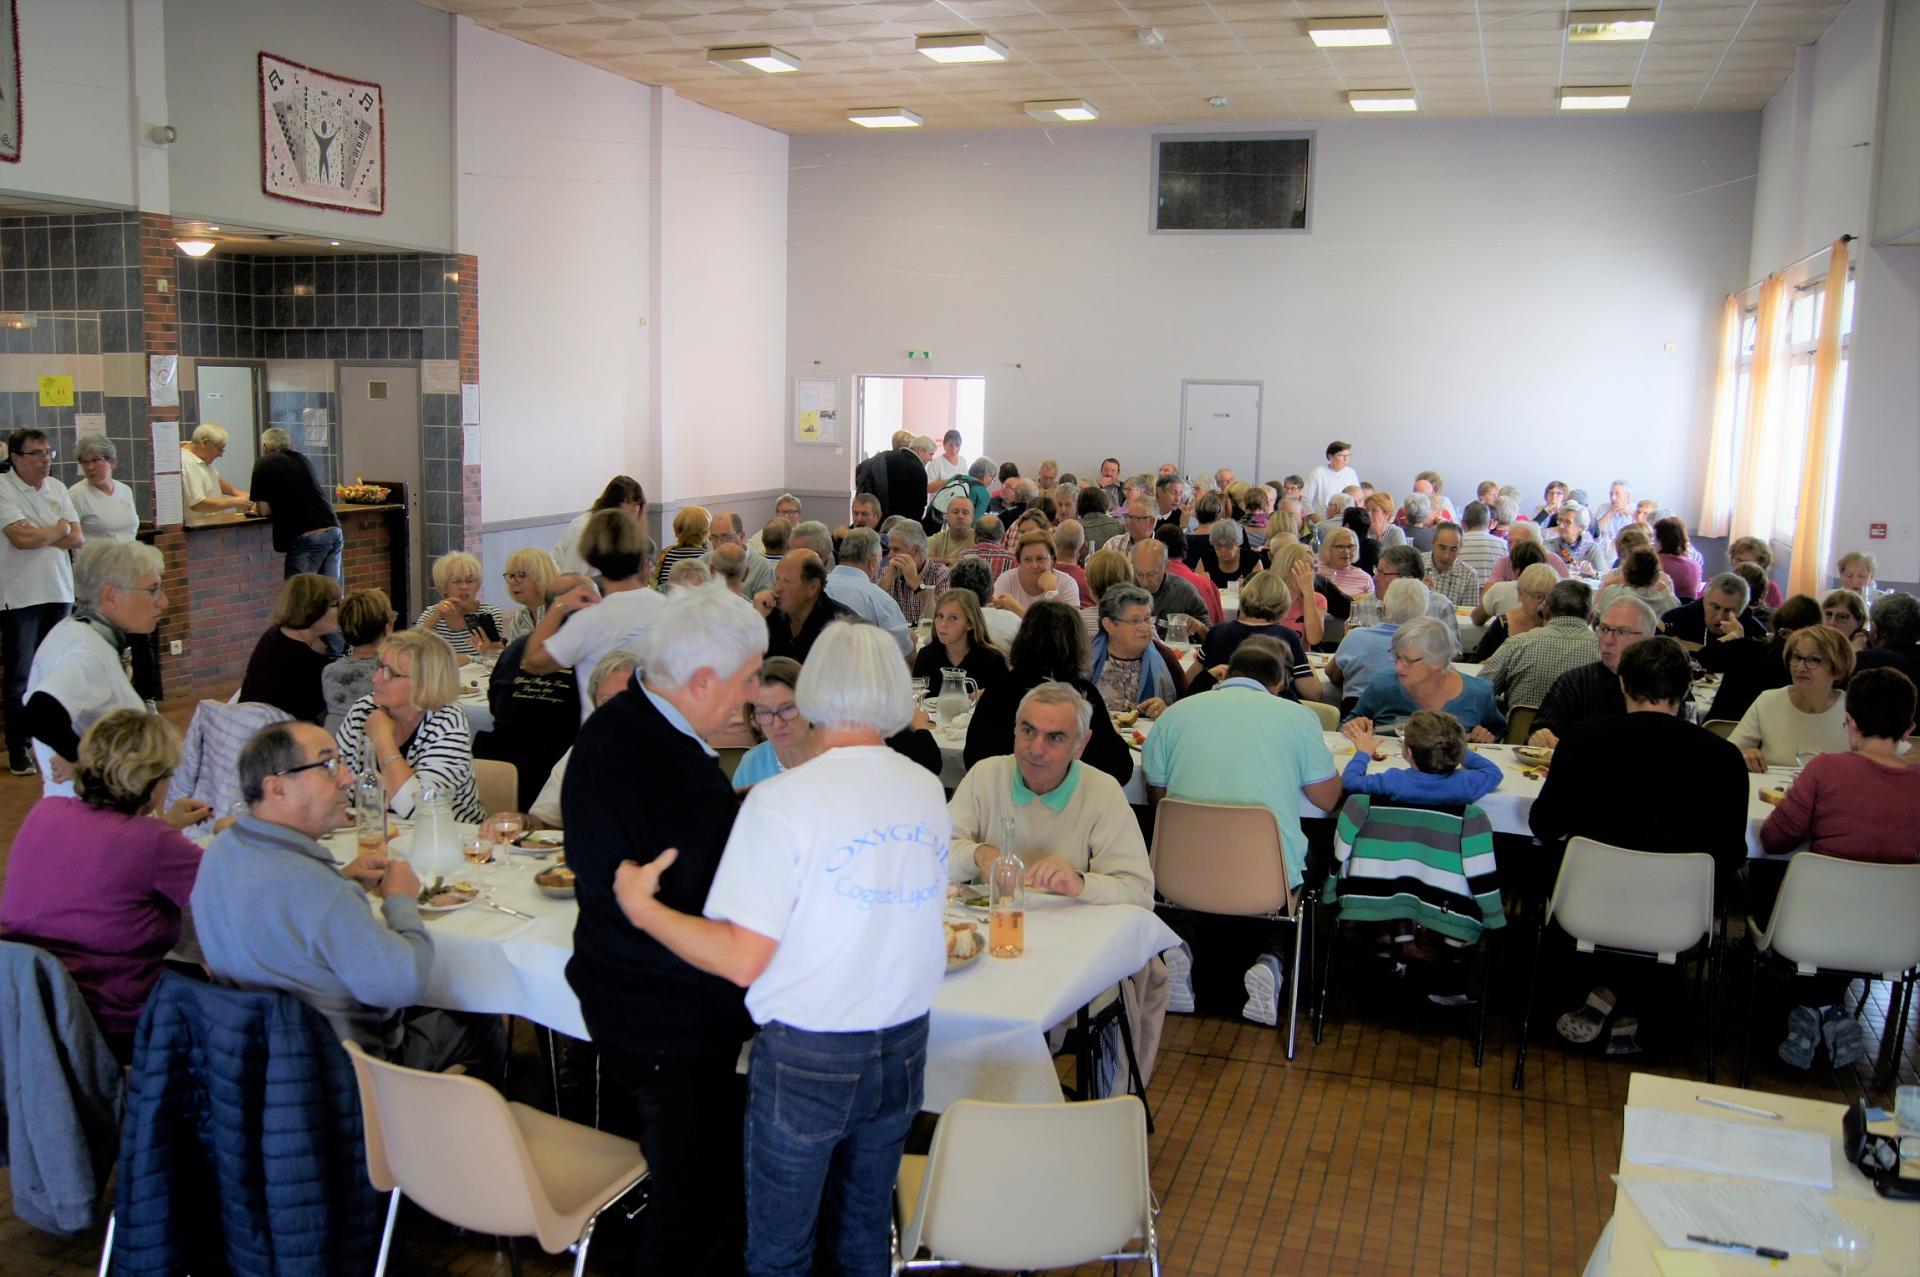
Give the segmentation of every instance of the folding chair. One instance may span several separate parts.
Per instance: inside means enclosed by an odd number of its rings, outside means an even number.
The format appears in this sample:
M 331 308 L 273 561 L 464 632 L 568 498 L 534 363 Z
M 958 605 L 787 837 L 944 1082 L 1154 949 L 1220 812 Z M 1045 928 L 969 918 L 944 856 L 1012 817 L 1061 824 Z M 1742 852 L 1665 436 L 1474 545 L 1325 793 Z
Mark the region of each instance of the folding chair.
M 1729 739 L 1738 724 L 1735 720 L 1723 719 L 1712 719 L 1703 724 L 1705 729 L 1725 739 Z
M 485 811 L 490 815 L 518 810 L 518 770 L 514 763 L 488 759 L 474 759 L 473 764 L 474 778 L 480 801 Z
M 1533 723 L 1539 707 L 1516 707 L 1510 711 L 1508 719 L 1508 728 L 1504 743 L 1512 745 L 1525 745 L 1531 735 Z

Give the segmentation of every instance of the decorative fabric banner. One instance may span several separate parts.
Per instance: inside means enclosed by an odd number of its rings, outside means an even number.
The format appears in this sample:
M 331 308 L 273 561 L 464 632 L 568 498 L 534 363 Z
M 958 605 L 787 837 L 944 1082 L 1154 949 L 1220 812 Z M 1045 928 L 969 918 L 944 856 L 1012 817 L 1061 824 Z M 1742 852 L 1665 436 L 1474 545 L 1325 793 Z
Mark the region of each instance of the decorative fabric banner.
M 18 0 L 0 0 L 0 162 L 17 163 L 21 157 L 23 122 L 18 6 Z
M 384 114 L 381 86 L 327 73 L 264 52 L 259 55 L 263 192 L 270 197 L 375 216 L 383 212 L 385 187 Z

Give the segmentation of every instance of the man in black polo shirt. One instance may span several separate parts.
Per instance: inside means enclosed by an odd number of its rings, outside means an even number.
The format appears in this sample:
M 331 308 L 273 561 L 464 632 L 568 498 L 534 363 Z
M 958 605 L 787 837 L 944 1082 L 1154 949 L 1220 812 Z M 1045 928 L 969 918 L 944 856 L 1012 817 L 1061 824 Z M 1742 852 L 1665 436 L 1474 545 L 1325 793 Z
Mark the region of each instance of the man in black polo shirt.
M 737 812 L 738 800 L 706 739 L 737 719 L 755 684 L 766 640 L 766 626 L 752 606 L 717 583 L 671 591 L 642 638 L 645 678 L 599 706 L 580 727 L 561 792 L 568 861 L 577 876 L 578 920 L 567 975 L 609 1078 L 630 1095 L 641 1117 L 641 1144 L 653 1177 L 637 1271 L 692 1274 L 738 1270 L 739 1253 L 709 1253 L 739 1243 L 731 1222 L 743 1211 L 740 1177 L 744 1092 L 735 1070 L 739 1047 L 751 1031 L 740 986 L 696 970 L 629 923 L 613 895 L 614 875 L 625 860 L 645 864 L 671 846 L 679 855 L 659 894 L 679 910 L 700 914 Z
M 789 550 L 776 567 L 773 588 L 769 593 L 771 608 L 766 617 L 768 636 L 767 655 L 790 657 L 803 664 L 820 632 L 833 620 L 851 614 L 848 609 L 825 594 L 827 572 L 821 557 L 813 550 L 795 549 Z
M 288 577 L 301 573 L 316 573 L 340 582 L 343 536 L 330 499 L 322 492 L 308 460 L 293 448 L 288 431 L 275 426 L 261 433 L 262 456 L 253 469 L 249 493 L 258 513 L 271 519 L 273 548 L 285 555 L 284 574 Z
M 1626 713 L 1626 705 L 1618 674 L 1619 660 L 1629 648 L 1654 635 L 1658 622 L 1653 610 L 1640 599 L 1629 596 L 1615 600 L 1601 617 L 1596 629 L 1601 659 L 1568 671 L 1555 680 L 1535 715 L 1530 745 L 1552 748 L 1557 745 L 1559 735 L 1578 722 Z

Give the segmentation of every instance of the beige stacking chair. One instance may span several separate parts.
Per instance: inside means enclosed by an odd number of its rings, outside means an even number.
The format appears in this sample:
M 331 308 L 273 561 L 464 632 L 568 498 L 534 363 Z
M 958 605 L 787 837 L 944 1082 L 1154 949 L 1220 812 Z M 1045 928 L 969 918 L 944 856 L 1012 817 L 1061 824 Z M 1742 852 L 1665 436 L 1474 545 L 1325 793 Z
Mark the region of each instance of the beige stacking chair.
M 1769 958 L 1791 968 L 1795 975 L 1838 974 L 1890 982 L 1889 1011 L 1880 1084 L 1884 1089 L 1897 1071 L 1914 984 L 1920 972 L 1920 865 L 1855 861 L 1804 851 L 1793 854 L 1769 920 L 1747 919 L 1752 958 L 1748 973 L 1747 1024 L 1742 1040 L 1740 1085 L 1746 1085 L 1751 1045 L 1755 979 L 1762 961 Z
M 1099 1261 L 1144 1261 L 1156 1277 L 1160 1268 L 1149 1172 L 1145 1110 L 1136 1098 L 1130 1096 L 1087 1102 L 1025 1105 L 959 1100 L 941 1115 L 928 1155 L 903 1157 L 895 1195 L 901 1220 L 892 1268 L 893 1273 L 962 1267 L 1000 1271 L 1060 1268 Z
M 518 769 L 513 763 L 488 759 L 474 759 L 473 764 L 475 782 L 481 804 L 488 815 L 518 811 Z
M 1713 719 L 1703 724 L 1704 728 L 1724 739 L 1729 739 L 1738 725 L 1735 720 L 1725 719 Z
M 1340 722 L 1340 710 L 1338 705 L 1325 702 L 1313 701 L 1315 702 L 1302 702 L 1318 716 L 1322 730 L 1328 732 L 1338 731 Z
M 1311 892 L 1290 880 L 1275 816 L 1266 806 L 1214 804 L 1167 798 L 1157 805 L 1150 857 L 1157 895 L 1168 904 L 1191 911 L 1224 916 L 1258 917 L 1293 924 L 1294 959 L 1287 974 L 1288 995 L 1286 1056 L 1293 1059 L 1297 1032 L 1299 989 L 1313 986 L 1303 963 L 1311 959 L 1312 947 L 1304 943 L 1304 934 L 1312 913 Z
M 496 1236 L 533 1236 L 550 1255 L 577 1245 L 574 1277 L 584 1274 L 589 1245 L 600 1214 L 647 1178 L 647 1165 L 636 1143 L 506 1100 L 488 1083 L 458 1074 L 424 1072 L 377 1060 L 350 1041 L 345 1046 L 355 1070 L 361 1096 L 369 1177 L 376 1189 L 392 1194 L 375 1275 L 385 1273 L 400 1197 L 403 1192 L 430 1213 L 454 1225 Z

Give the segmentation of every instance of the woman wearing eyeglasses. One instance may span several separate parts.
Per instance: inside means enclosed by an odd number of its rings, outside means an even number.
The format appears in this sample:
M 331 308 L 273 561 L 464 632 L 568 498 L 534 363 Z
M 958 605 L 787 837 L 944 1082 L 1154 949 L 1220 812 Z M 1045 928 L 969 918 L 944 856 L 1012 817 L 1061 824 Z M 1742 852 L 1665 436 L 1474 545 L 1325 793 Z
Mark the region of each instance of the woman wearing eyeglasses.
M 1730 739 L 1741 750 L 1751 772 L 1765 772 L 1769 766 L 1794 767 L 1805 756 L 1849 751 L 1850 746 L 1842 695 L 1838 687 L 1853 672 L 1853 648 L 1839 632 L 1820 624 L 1793 631 L 1781 648 L 1790 683 L 1787 687 L 1761 692 L 1738 723 Z
M 380 645 L 371 693 L 352 705 L 337 734 L 338 750 L 358 771 L 370 767 L 378 772 L 389 795 L 389 809 L 403 818 L 412 816 L 425 788 L 434 787 L 446 794 L 456 821 L 478 822 L 487 815 L 476 790 L 468 720 L 457 704 L 459 689 L 454 652 L 436 633 L 406 629 L 390 636 Z
M 510 554 L 503 569 L 503 576 L 509 597 L 521 607 L 508 618 L 504 640 L 506 644 L 531 633 L 546 609 L 549 590 L 558 572 L 553 560 L 545 551 L 524 546 Z
M 811 723 L 800 716 L 793 689 L 799 678 L 800 664 L 788 657 L 771 657 L 760 665 L 758 688 L 742 711 L 747 723 L 760 742 L 745 753 L 731 778 L 735 790 L 744 790 L 765 779 L 800 765 L 813 755 Z

